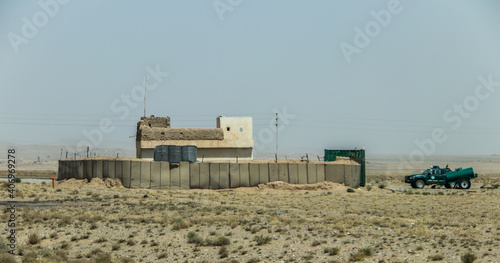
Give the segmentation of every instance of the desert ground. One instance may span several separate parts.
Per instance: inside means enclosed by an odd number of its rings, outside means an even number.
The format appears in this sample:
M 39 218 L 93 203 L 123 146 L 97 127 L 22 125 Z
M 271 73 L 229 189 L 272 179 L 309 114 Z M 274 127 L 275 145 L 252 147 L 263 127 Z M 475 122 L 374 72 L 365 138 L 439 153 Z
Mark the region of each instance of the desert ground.
M 117 180 L 105 179 L 56 181 L 54 190 L 51 184 L 38 184 L 16 183 L 16 257 L 5 253 L 0 255 L 0 262 L 434 262 L 500 262 L 500 175 L 496 173 L 497 161 L 464 160 L 449 166 L 474 167 L 476 171 L 486 171 L 472 182 L 472 189 L 466 190 L 435 188 L 413 189 L 402 181 L 397 162 L 387 165 L 380 163 L 382 172 L 377 172 L 377 160 L 368 165 L 367 186 L 353 189 L 336 183 L 326 182 L 309 185 L 292 185 L 281 182 L 270 183 L 256 187 L 218 190 L 169 190 L 125 189 Z M 9 200 L 7 185 L 1 184 L 0 199 L 5 208 L 0 219 L 6 225 L 11 214 L 5 202 Z M 34 176 L 38 174 L 49 175 L 56 172 L 29 169 L 24 175 Z M 3 252 L 8 244 L 6 232 L 0 242 Z

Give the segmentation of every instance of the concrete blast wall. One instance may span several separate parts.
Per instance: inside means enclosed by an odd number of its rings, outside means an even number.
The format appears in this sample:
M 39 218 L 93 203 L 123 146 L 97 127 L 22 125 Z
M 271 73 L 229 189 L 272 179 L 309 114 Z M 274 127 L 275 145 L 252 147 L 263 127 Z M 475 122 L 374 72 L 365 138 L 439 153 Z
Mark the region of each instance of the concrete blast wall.
M 119 160 L 59 160 L 58 180 L 74 178 L 78 179 L 107 178 L 117 178 L 121 180 L 123 185 L 128 188 L 169 189 L 173 190 L 186 189 L 217 189 L 256 186 L 265 183 L 275 181 L 282 181 L 294 184 L 303 184 L 327 181 L 344 184 L 353 187 L 359 187 L 361 170 L 360 165 L 327 163 L 323 164 L 291 163 L 205 163 L 196 163 L 182 162 L 178 164 L 163 162 Z

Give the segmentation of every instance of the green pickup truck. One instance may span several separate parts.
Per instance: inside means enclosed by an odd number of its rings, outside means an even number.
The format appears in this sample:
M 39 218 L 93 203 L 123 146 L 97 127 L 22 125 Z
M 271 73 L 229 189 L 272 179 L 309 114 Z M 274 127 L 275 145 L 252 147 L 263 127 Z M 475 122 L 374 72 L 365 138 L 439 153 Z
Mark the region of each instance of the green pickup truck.
M 441 168 L 438 166 L 432 166 L 431 168 L 426 170 L 420 174 L 409 175 L 405 176 L 405 182 L 410 183 L 413 188 L 422 188 L 426 185 L 443 185 L 447 188 L 469 189 L 471 186 L 470 180 L 479 176 L 473 172 L 473 168 L 458 168 L 453 171 L 446 166 L 446 168 Z

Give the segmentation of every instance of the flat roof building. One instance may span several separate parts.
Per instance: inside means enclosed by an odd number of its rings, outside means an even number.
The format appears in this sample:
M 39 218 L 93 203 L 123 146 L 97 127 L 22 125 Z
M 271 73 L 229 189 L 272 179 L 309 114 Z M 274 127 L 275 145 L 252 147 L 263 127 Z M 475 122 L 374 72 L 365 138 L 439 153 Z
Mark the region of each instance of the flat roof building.
M 153 160 L 154 156 L 154 150 L 157 145 L 193 145 L 197 146 L 197 160 L 201 161 L 202 159 L 207 161 L 224 160 L 253 160 L 253 144 L 252 117 L 224 117 L 220 116 L 216 118 L 216 128 L 170 128 L 170 117 L 159 117 L 151 116 L 149 117 L 144 117 L 137 123 L 136 144 L 136 157 L 148 160 Z

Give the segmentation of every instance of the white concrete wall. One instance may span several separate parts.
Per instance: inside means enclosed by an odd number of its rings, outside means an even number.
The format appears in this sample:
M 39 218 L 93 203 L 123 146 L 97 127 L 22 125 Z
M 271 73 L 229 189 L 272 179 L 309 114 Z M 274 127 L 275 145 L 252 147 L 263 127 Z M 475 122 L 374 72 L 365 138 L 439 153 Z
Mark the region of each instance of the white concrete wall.
M 144 149 L 141 151 L 141 155 L 143 156 L 139 157 L 144 160 L 153 161 L 154 159 L 154 149 Z
M 253 136 L 252 117 L 217 117 L 217 128 L 221 128 L 224 133 L 224 140 L 227 148 L 228 147 L 253 148 L 254 144 L 253 140 Z
M 215 161 L 219 160 L 224 161 L 235 161 L 237 156 L 239 160 L 253 160 L 253 148 L 198 148 L 197 151 L 197 162 L 206 161 Z

